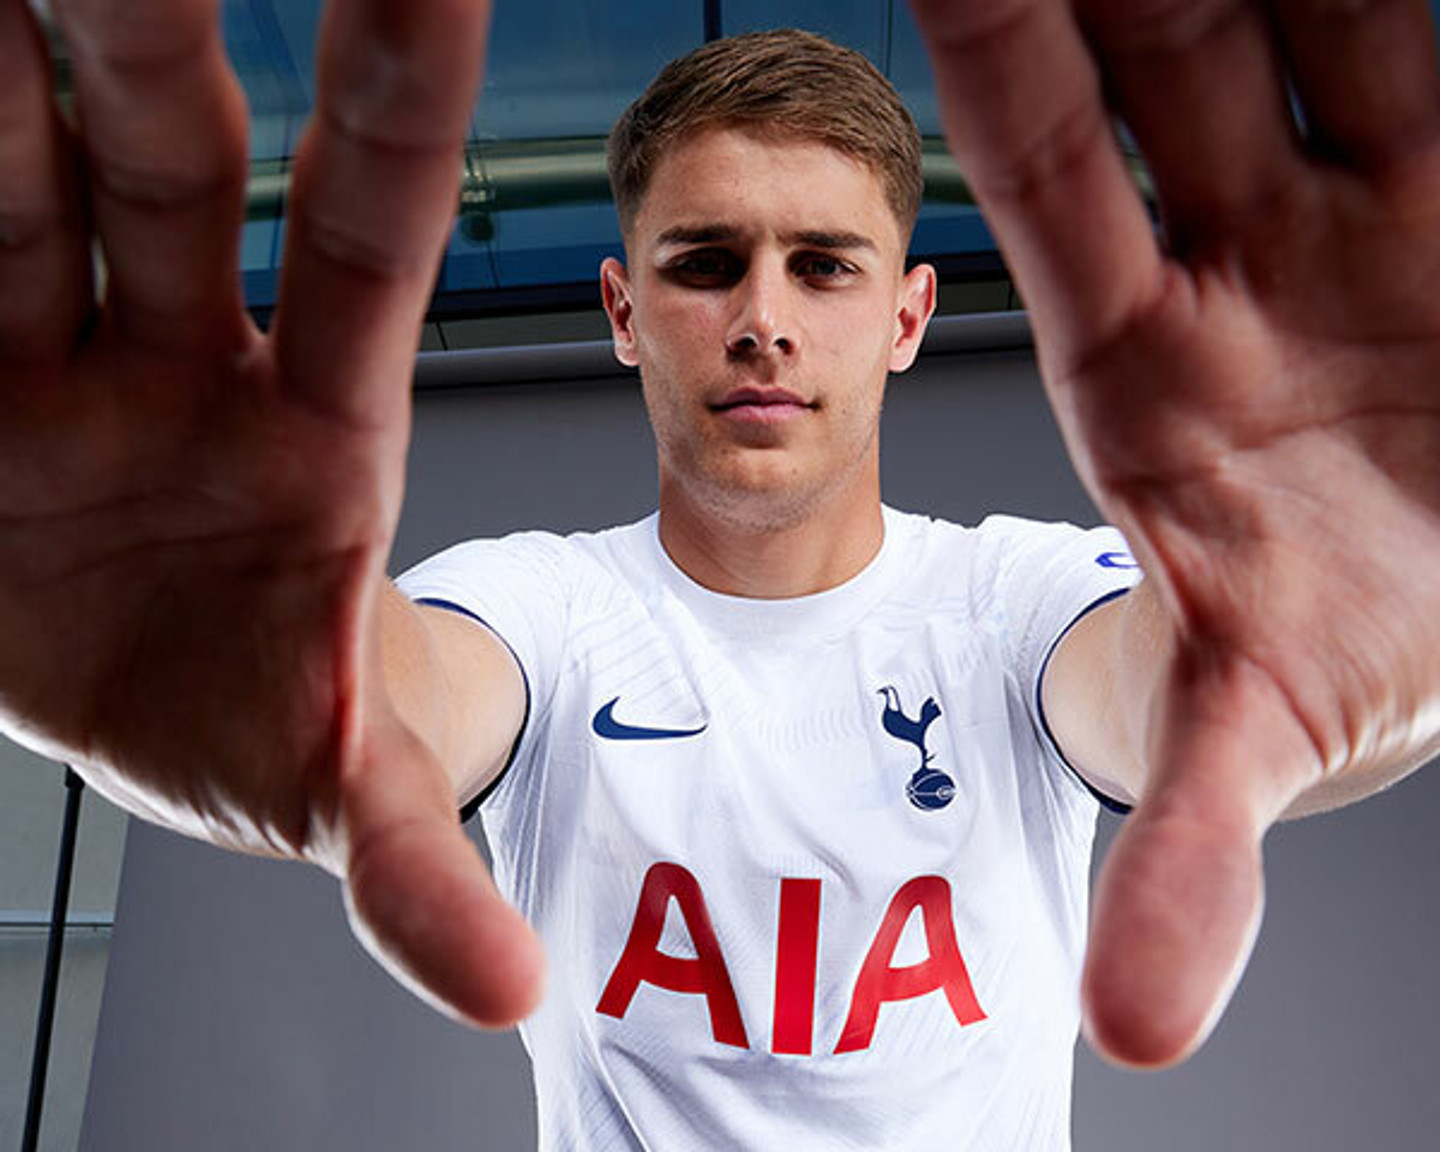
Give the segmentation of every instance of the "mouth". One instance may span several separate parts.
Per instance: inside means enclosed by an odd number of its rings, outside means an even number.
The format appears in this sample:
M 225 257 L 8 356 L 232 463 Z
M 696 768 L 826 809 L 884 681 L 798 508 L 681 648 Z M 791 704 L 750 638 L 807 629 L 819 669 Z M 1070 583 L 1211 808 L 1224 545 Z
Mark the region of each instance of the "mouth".
M 816 409 L 818 405 L 786 389 L 780 388 L 745 387 L 731 390 L 720 400 L 710 405 L 712 411 L 729 419 L 757 423 L 772 423 L 797 418 Z

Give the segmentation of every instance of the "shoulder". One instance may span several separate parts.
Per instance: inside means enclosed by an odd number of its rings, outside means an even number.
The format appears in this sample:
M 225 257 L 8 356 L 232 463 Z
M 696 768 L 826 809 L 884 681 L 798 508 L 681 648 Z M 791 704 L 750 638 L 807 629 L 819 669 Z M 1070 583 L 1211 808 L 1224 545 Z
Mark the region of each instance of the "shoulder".
M 1003 581 L 1033 577 L 1058 578 L 1062 572 L 1088 575 L 1127 572 L 1135 567 L 1124 539 L 1116 529 L 1104 525 L 1088 527 L 1065 521 L 1043 521 L 996 513 L 988 517 L 972 530 L 976 559 L 995 573 L 996 578 Z
M 991 515 L 974 527 L 903 513 L 891 516 L 904 558 L 898 598 L 930 616 L 950 617 L 973 624 L 985 623 L 1010 635 L 1033 634 L 1037 643 L 1047 631 L 1061 629 L 1092 603 L 1132 584 L 1139 572 L 1122 536 L 1111 527 L 1087 528 L 1063 521 L 1041 521 L 1006 515 Z
M 1092 562 L 1104 556 L 1117 563 L 1125 541 L 1111 528 L 1088 528 L 1064 521 L 1045 521 L 994 513 L 975 526 L 887 508 L 887 530 L 897 533 L 910 571 L 918 577 L 936 576 L 952 584 L 959 576 L 981 581 L 1006 579 L 1015 569 L 1033 569 L 1060 557 L 1082 555 Z
M 885 509 L 887 528 L 919 541 L 928 547 L 963 549 L 985 548 L 1007 550 L 1036 545 L 1060 546 L 1077 537 L 1096 530 L 1065 521 L 1036 519 L 1005 513 L 989 514 L 976 524 L 966 524 L 926 514 L 896 509 L 887 505 Z
M 645 555 L 644 538 L 654 530 L 652 516 L 632 524 L 595 531 L 563 534 L 542 530 L 519 531 L 498 537 L 472 539 L 453 544 L 417 563 L 400 576 L 398 582 L 407 593 L 423 595 L 425 587 L 438 583 L 505 580 L 570 582 L 596 579 L 636 567 Z

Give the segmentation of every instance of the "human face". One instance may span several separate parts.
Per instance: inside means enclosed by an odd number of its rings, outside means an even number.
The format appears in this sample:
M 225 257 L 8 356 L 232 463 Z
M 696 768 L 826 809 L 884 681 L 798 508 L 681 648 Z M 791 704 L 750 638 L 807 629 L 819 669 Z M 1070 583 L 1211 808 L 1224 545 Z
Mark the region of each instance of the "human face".
M 613 259 L 602 267 L 603 293 L 620 361 L 638 367 L 659 453 L 662 513 L 682 503 L 686 512 L 753 529 L 791 527 L 829 503 L 878 504 L 878 424 L 886 375 L 910 366 L 934 303 L 934 275 L 928 267 L 904 271 L 904 236 L 873 171 L 826 145 L 729 128 L 703 130 L 676 145 L 658 162 L 627 239 L 628 270 Z

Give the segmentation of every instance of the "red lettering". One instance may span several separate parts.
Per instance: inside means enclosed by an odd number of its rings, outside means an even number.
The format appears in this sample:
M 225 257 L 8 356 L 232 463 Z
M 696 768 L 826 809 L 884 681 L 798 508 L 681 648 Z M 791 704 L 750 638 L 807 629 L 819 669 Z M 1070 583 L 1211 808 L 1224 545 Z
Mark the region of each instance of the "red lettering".
M 674 863 L 656 863 L 645 875 L 629 939 L 596 1007 L 599 1012 L 623 1019 L 641 981 L 678 993 L 705 995 L 715 1041 L 747 1049 L 748 1042 L 734 989 L 698 881 L 688 870 Z M 697 955 L 694 959 L 675 957 L 662 952 L 658 948 L 670 899 L 674 899 Z
M 687 869 L 675 863 L 657 863 L 645 875 L 629 937 L 597 1005 L 598 1012 L 623 1019 L 642 982 L 676 993 L 705 995 L 715 1041 L 744 1049 L 749 1044 L 734 988 L 698 881 Z M 950 886 L 941 876 L 923 876 L 903 884 L 891 899 L 860 969 L 836 1054 L 869 1048 L 882 1004 L 943 991 L 953 1014 L 962 1027 L 985 1019 L 959 948 L 953 921 Z M 811 1055 L 817 982 L 822 884 L 819 879 L 781 878 L 780 885 L 771 1050 L 777 1054 Z M 918 908 L 929 954 L 919 963 L 897 967 L 892 962 L 906 925 Z M 660 951 L 659 945 L 672 898 L 695 950 L 695 958 L 678 957 Z
M 844 1028 L 835 1050 L 837 1054 L 869 1048 L 882 1003 L 921 996 L 942 988 L 956 1019 L 962 1027 L 985 1018 L 974 993 L 955 935 L 949 885 L 944 878 L 926 875 L 904 883 L 892 899 L 861 968 Z M 896 968 L 890 964 L 906 923 L 917 906 L 921 911 L 929 955 L 918 964 Z
M 807 1056 L 811 1053 L 816 985 L 821 893 L 821 880 L 784 878 L 781 882 L 777 948 L 772 1052 Z

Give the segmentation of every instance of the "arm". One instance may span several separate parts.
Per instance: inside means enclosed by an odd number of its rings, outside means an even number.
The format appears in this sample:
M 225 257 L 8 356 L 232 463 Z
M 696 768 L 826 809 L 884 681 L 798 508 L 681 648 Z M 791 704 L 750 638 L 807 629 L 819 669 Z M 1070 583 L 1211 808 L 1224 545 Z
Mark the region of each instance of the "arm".
M 1089 784 L 1105 795 L 1133 807 L 1145 791 L 1145 724 L 1169 641 L 1157 612 L 1151 587 L 1143 581 L 1130 592 L 1104 604 L 1080 618 L 1062 637 L 1048 663 L 1041 686 L 1044 715 L 1063 756 Z
M 1138 795 L 1139 803 L 1112 846 L 1098 880 L 1083 987 L 1088 1037 L 1113 1058 L 1149 1066 L 1176 1062 L 1195 1050 L 1218 1018 L 1250 953 L 1263 907 L 1262 838 L 1275 820 L 1365 794 L 1440 751 L 1440 586 L 1422 576 L 1440 562 L 1440 78 L 1432 18 L 1419 0 L 1379 5 L 1082 0 L 979 5 L 913 0 L 932 57 L 947 136 L 1030 309 L 1046 391 L 1077 471 L 1105 518 L 1125 534 L 1151 590 L 1076 630 L 1047 693 L 1064 712 L 1062 739 L 1098 783 Z M 1132 180 L 1113 128 L 1121 117 L 1147 159 L 1160 212 L 1159 230 Z
M 1132 806 L 1144 797 L 1151 760 L 1146 749 L 1159 690 L 1174 653 L 1175 638 L 1153 585 L 1142 581 L 1133 591 L 1087 614 L 1066 633 L 1049 662 L 1042 688 L 1045 713 L 1056 740 L 1067 759 L 1092 786 L 1107 795 Z M 1406 759 L 1377 762 L 1326 775 L 1295 797 L 1280 818 L 1297 818 L 1355 803 L 1393 784 L 1424 764 L 1424 752 Z
M 493 775 L 520 720 L 518 677 L 476 628 L 470 634 L 404 606 L 383 578 L 402 499 L 414 347 L 455 210 L 456 168 L 478 85 L 489 15 L 485 2 L 353 0 L 328 6 L 318 41 L 315 113 L 296 155 L 278 307 L 266 333 L 245 312 L 238 265 L 248 167 L 245 99 L 226 59 L 216 5 L 154 0 L 134 10 L 78 1 L 51 6 L 72 50 L 79 117 L 74 128 L 52 103 L 44 37 L 28 4 L 0 4 L 0 423 L 0 727 L 30 748 L 74 764 L 92 786 L 134 814 L 216 845 L 309 861 L 339 878 L 356 937 L 402 981 L 450 1014 L 480 1023 L 509 1024 L 535 1005 L 542 975 L 538 941 L 499 896 L 455 814 L 456 797 Z M 102 291 L 92 277 L 97 245 L 109 274 Z
M 380 615 L 386 687 L 402 720 L 424 741 L 446 772 L 459 805 L 484 791 L 501 773 L 523 723 L 526 705 L 524 680 L 511 652 L 490 630 L 463 616 L 443 609 L 414 604 L 392 584 L 386 583 Z

